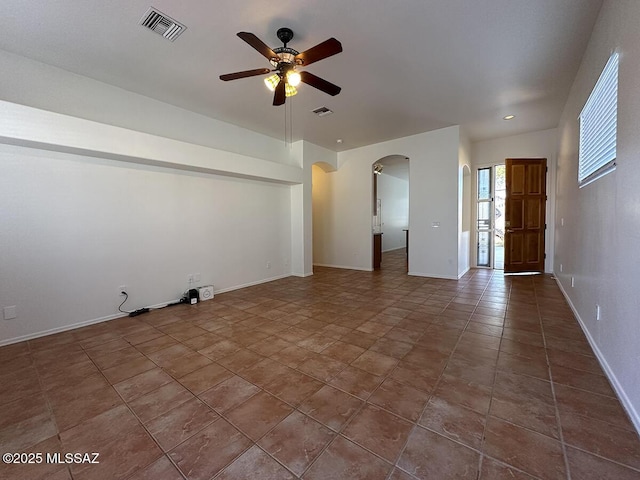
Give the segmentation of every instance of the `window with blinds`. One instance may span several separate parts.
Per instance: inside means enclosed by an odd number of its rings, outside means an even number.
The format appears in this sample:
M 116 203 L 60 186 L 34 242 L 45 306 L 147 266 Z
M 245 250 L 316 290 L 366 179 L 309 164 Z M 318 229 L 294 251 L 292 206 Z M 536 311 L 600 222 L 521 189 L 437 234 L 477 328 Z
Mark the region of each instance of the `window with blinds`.
M 616 165 L 617 123 L 618 64 L 618 54 L 614 53 L 607 63 L 584 107 L 579 117 L 580 127 L 578 171 L 578 183 L 583 186 L 614 170 Z

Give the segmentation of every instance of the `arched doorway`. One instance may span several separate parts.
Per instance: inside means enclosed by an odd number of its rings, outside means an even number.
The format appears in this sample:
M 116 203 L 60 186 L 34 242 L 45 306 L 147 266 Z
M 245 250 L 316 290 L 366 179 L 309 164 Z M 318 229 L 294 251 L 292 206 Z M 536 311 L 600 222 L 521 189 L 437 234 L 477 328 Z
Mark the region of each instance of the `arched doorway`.
M 408 269 L 409 211 L 409 158 L 404 155 L 391 155 L 379 159 L 372 163 L 372 172 L 373 192 L 371 205 L 372 209 L 373 258 L 372 263 L 373 269 L 386 268 L 400 269 L 406 273 Z

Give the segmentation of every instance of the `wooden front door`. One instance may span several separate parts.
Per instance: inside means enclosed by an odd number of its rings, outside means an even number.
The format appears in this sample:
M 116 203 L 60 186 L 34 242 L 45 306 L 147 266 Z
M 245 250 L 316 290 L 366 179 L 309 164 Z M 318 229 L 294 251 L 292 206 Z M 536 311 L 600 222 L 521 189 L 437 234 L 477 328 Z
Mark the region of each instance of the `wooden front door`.
M 506 159 L 506 189 L 505 212 L 505 260 L 504 273 L 529 272 L 544 272 L 545 255 L 546 203 L 546 159 Z

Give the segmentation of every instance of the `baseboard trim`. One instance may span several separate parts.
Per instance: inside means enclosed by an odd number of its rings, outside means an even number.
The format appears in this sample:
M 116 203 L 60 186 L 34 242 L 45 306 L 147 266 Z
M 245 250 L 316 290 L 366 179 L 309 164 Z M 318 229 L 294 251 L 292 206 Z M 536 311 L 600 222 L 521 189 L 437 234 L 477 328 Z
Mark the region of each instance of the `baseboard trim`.
M 440 275 L 428 273 L 414 272 L 409 271 L 407 275 L 414 276 L 415 276 L 440 279 L 453 280 L 458 280 L 458 277 L 456 276 Z
M 127 316 L 127 313 L 119 313 L 62 326 L 46 330 L 7 339 L 0 340 L 0 347 L 38 338 L 79 328 Z M 218 294 L 229 292 L 235 290 L 273 281 L 292 276 L 288 273 L 281 275 L 240 285 L 213 291 Z M 165 307 L 169 304 L 179 301 L 181 299 L 174 299 L 146 307 L 152 310 Z
M 244 288 L 274 281 L 292 276 L 293 275 L 289 273 L 276 276 L 243 284 L 214 291 L 215 294 L 228 292 Z
M 314 263 L 314 267 L 316 266 L 321 267 L 334 268 L 345 269 L 361 271 L 365 271 L 370 272 L 374 270 L 370 268 L 365 268 L 350 266 L 339 265 L 327 264 L 322 264 Z
M 464 271 L 458 274 L 457 279 L 459 279 L 461 278 L 467 273 L 471 270 L 471 267 L 467 267 Z
M 570 307 L 598 360 L 601 366 L 622 404 L 637 432 L 640 436 L 640 416 L 613 371 L 608 364 L 605 357 L 599 349 L 595 341 L 591 335 L 577 310 L 556 274 L 554 274 L 555 281 Z
M 303 274 L 296 273 L 292 273 L 291 275 L 296 277 L 305 278 L 313 275 L 313 272 L 309 272 L 305 273 L 301 273 Z
M 127 313 L 120 313 L 97 318 L 79 322 L 50 329 L 7 339 L 1 340 L 0 343 L 0 347 L 29 340 L 67 331 L 115 319 L 127 316 Z

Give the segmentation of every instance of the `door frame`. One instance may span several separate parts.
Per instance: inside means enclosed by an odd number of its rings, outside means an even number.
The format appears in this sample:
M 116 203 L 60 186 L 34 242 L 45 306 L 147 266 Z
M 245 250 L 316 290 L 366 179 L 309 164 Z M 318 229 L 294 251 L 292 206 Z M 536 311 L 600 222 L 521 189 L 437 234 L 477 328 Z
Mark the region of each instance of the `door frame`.
M 519 195 L 515 194 L 514 202 L 519 201 L 521 206 L 520 220 L 522 224 L 520 235 L 515 238 L 521 238 L 520 245 L 521 254 L 524 258 L 529 250 L 526 246 L 528 237 L 527 232 L 532 232 L 538 238 L 537 249 L 537 262 L 528 262 L 523 258 L 520 264 L 516 263 L 515 267 L 509 268 L 507 260 L 511 260 L 512 234 L 517 234 L 517 217 L 515 213 L 520 209 L 514 207 L 509 198 L 510 192 L 508 180 L 505 201 L 505 274 L 530 273 L 545 273 L 547 253 L 546 235 L 548 222 L 547 214 L 548 188 L 547 182 L 548 178 L 548 158 L 506 158 L 505 163 L 506 167 L 506 180 L 510 179 L 514 182 L 513 171 L 509 169 L 509 165 L 513 162 L 513 168 L 522 168 L 522 187 L 527 190 Z M 527 205 L 539 205 L 541 201 L 543 208 L 539 208 L 538 227 L 533 227 L 528 224 L 530 210 Z M 539 188 L 537 192 L 532 193 L 526 188 L 527 182 L 533 178 L 540 179 Z M 530 171 L 531 165 L 541 167 L 535 177 L 531 177 L 526 173 Z M 534 265 L 540 265 L 540 269 L 530 269 Z M 535 202 L 529 204 L 532 196 Z M 535 214 L 530 218 L 536 218 Z
M 506 158 L 543 158 L 547 158 L 547 198 L 546 207 L 547 229 L 545 235 L 545 241 L 547 257 L 545 264 L 545 273 L 552 273 L 557 270 L 559 271 L 559 266 L 554 265 L 555 235 L 556 228 L 559 230 L 563 228 L 561 224 L 562 217 L 561 212 L 555 213 L 556 181 L 556 157 L 552 153 L 545 156 L 541 155 L 538 157 L 534 155 L 505 155 L 501 158 L 497 156 L 496 161 L 480 163 L 472 163 L 472 178 L 471 207 L 471 218 L 473 233 L 470 261 L 471 268 L 486 269 L 490 267 L 477 266 L 477 173 L 479 169 L 490 167 L 497 165 L 504 164 Z

